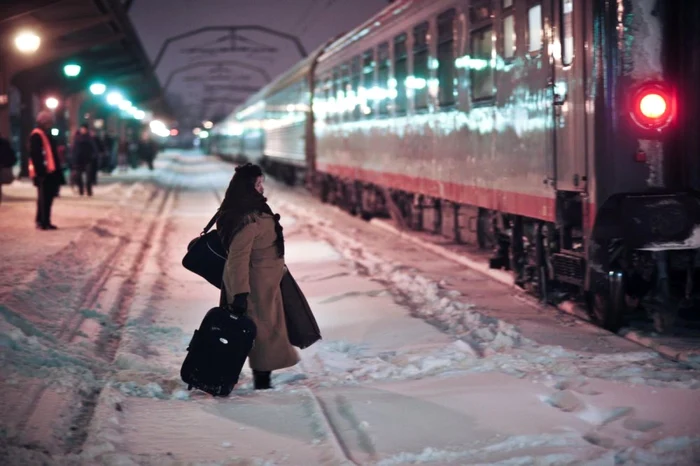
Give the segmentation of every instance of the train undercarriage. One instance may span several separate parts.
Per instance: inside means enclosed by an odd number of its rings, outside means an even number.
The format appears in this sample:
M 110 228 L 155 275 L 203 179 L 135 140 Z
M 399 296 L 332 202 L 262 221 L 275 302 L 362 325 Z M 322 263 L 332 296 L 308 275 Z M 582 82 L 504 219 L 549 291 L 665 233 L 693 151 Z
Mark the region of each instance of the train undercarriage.
M 605 253 L 589 256 L 582 228 L 583 203 L 576 193 L 562 193 L 557 200 L 557 224 L 409 193 L 355 181 L 345 180 L 326 174 L 317 174 L 312 183 L 312 192 L 324 202 L 335 205 L 366 220 L 373 218 L 391 218 L 403 229 L 429 232 L 490 253 L 489 267 L 511 271 L 516 285 L 549 304 L 571 301 L 584 305 L 592 321 L 609 330 L 616 331 L 634 321 L 661 333 L 672 333 L 675 328 L 692 326 L 700 320 L 700 253 L 698 249 L 656 250 L 633 249 L 623 236 L 599 243 L 588 243 L 605 249 Z M 599 228 L 607 233 L 616 228 Z

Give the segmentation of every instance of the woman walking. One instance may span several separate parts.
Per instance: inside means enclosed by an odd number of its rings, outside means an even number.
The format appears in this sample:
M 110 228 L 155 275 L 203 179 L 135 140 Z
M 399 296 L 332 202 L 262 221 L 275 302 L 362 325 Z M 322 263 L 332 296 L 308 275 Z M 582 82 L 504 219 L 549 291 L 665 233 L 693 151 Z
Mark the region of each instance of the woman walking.
M 263 195 L 263 174 L 261 168 L 251 163 L 236 168 L 220 208 L 220 215 L 217 221 L 217 228 L 224 246 L 229 250 L 223 278 L 224 291 L 221 298 L 237 312 L 245 312 L 257 325 L 257 335 L 255 344 L 249 355 L 249 364 L 253 372 L 255 389 L 270 389 L 271 371 L 293 366 L 299 362 L 299 355 L 289 342 L 280 289 L 280 282 L 284 273 L 284 243 L 282 227 L 279 222 L 279 215 L 273 213 Z

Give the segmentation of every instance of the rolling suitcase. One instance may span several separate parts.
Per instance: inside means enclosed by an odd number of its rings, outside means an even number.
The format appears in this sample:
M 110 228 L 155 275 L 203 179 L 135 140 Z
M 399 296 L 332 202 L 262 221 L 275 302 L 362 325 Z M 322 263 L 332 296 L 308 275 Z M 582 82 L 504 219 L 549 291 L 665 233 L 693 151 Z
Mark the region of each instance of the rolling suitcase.
M 215 396 L 228 396 L 238 381 L 242 368 L 249 353 L 253 346 L 256 335 L 256 327 L 253 321 L 244 314 L 236 315 L 225 308 L 215 307 L 208 311 L 199 328 L 195 332 L 187 349 L 188 353 L 181 368 L 181 378 L 188 386 L 188 390 L 196 388 Z

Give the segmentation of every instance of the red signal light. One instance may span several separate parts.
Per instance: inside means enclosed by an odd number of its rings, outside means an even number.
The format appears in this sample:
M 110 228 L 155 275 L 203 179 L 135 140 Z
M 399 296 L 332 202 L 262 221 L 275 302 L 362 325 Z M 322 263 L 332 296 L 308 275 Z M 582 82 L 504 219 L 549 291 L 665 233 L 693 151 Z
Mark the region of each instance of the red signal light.
M 659 119 L 666 113 L 668 106 L 665 98 L 657 93 L 652 92 L 644 95 L 640 100 L 639 109 L 642 115 L 650 119 Z
M 674 95 L 661 83 L 646 83 L 636 89 L 632 94 L 631 117 L 640 128 L 647 130 L 661 131 L 671 123 L 674 117 L 675 109 Z

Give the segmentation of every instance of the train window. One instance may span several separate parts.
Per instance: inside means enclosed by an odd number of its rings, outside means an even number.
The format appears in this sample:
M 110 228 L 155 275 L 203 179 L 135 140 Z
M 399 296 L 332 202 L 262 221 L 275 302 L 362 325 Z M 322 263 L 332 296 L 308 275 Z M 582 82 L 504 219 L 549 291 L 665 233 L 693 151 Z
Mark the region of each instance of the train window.
M 334 82 L 332 74 L 329 73 L 325 78 L 324 87 L 324 93 L 325 103 L 324 107 L 325 113 L 325 118 L 326 124 L 332 123 L 332 112 L 330 106 L 331 99 L 333 98 L 333 84 Z
M 342 80 L 341 76 L 340 67 L 335 67 L 333 70 L 333 87 L 332 91 L 334 100 L 334 104 L 331 111 L 332 115 L 332 121 L 337 122 L 341 121 L 341 113 L 342 91 Z
M 428 23 L 424 22 L 414 28 L 413 65 L 413 74 L 407 85 L 412 91 L 415 97 L 414 103 L 416 109 L 425 109 L 428 105 L 428 82 L 430 78 L 430 73 L 428 65 L 429 57 L 429 51 L 427 38 L 429 27 Z
M 358 98 L 362 73 L 361 62 L 360 56 L 356 56 L 352 58 L 351 67 L 351 82 L 352 90 L 350 96 L 350 103 L 349 105 L 352 109 L 352 116 L 353 120 L 359 120 L 361 116 L 361 110 L 359 100 Z
M 393 85 L 396 91 L 395 106 L 395 114 L 405 114 L 407 106 L 406 81 L 408 72 L 407 63 L 407 38 L 406 34 L 401 34 L 394 39 L 394 80 Z
M 514 57 L 515 53 L 516 45 L 516 33 L 514 25 L 514 14 L 509 14 L 503 18 L 503 58 L 508 59 Z
M 513 6 L 513 0 L 503 0 L 503 7 L 504 9 L 509 8 Z
M 494 94 L 494 68 L 492 64 L 493 58 L 493 29 L 491 26 L 472 32 L 471 37 L 471 42 L 472 58 L 470 61 L 472 98 L 476 101 L 491 98 Z
M 561 0 L 562 22 L 561 32 L 562 54 L 562 62 L 564 66 L 568 66 L 572 64 L 574 55 L 573 15 L 573 0 Z
M 437 49 L 439 92 L 438 99 L 440 106 L 449 106 L 455 104 L 455 82 L 454 35 L 454 23 L 456 16 L 456 9 L 451 9 L 439 15 L 437 20 L 438 26 L 438 44 Z
M 363 85 L 364 91 L 360 104 L 362 107 L 361 112 L 369 118 L 374 110 L 375 98 L 374 88 L 375 86 L 375 77 L 374 73 L 375 69 L 374 54 L 374 50 L 370 49 L 363 54 L 363 68 L 362 72 L 363 76 Z
M 383 91 L 379 93 L 380 100 L 378 110 L 380 115 L 388 115 L 389 111 L 389 85 L 391 64 L 390 61 L 390 52 L 388 43 L 383 43 L 378 46 L 377 53 L 377 59 L 378 63 L 377 70 L 377 87 Z
M 542 16 L 541 5 L 537 4 L 529 8 L 528 13 L 528 31 L 529 43 L 528 52 L 537 52 L 541 50 L 543 45 L 542 36 Z
M 351 117 L 350 97 L 351 85 L 351 72 L 349 64 L 346 63 L 341 66 L 341 70 L 342 82 L 341 88 L 343 95 L 341 103 L 341 115 L 343 115 L 345 121 L 349 121 Z

